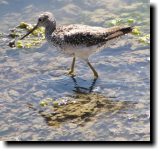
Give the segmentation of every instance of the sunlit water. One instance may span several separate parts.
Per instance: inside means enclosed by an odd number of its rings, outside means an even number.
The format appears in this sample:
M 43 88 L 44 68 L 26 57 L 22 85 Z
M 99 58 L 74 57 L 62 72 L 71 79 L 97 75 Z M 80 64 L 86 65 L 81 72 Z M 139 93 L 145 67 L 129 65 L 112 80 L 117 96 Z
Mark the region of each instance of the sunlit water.
M 37 48 L 31 49 L 12 49 L 7 46 L 8 38 L 0 38 L 0 140 L 90 140 L 99 140 L 112 141 L 116 140 L 127 141 L 141 141 L 150 139 L 150 48 L 148 45 L 138 44 L 133 36 L 129 35 L 122 38 L 116 45 L 106 49 L 90 57 L 90 61 L 97 70 L 101 77 L 93 84 L 93 77 L 92 73 L 83 61 L 77 59 L 76 66 L 76 75 L 75 80 L 65 74 L 71 63 L 72 59 L 59 53 L 45 43 Z M 44 11 L 49 11 L 53 12 L 57 20 L 58 24 L 62 24 L 79 23 L 107 27 L 107 22 L 117 18 L 131 17 L 137 19 L 137 24 L 143 27 L 143 32 L 149 34 L 149 6 L 148 1 L 111 0 L 100 0 L 96 2 L 93 0 L 63 0 L 65 1 L 58 0 L 50 1 L 18 0 L 14 1 L 0 0 L 0 15 L 0 33 L 7 33 L 9 29 L 15 27 L 19 22 L 24 21 L 32 23 L 36 23 L 37 15 Z M 125 102 L 126 106 L 115 112 L 109 112 L 104 109 L 100 112 L 93 116 L 91 120 L 82 125 L 75 124 L 70 121 L 63 122 L 59 127 L 53 127 L 48 125 L 45 118 L 39 114 L 38 110 L 40 101 L 47 98 L 52 98 L 57 99 L 63 97 L 72 96 L 76 95 L 77 87 L 86 93 L 91 87 L 93 92 L 111 99 L 115 107 L 117 102 Z M 37 108 L 37 110 L 30 108 L 27 104 L 31 104 Z

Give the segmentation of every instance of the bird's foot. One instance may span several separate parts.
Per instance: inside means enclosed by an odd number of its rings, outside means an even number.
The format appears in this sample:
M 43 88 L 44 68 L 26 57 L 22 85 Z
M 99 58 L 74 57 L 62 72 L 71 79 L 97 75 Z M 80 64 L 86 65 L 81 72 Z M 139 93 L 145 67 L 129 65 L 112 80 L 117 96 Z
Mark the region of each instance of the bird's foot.
M 94 72 L 94 78 L 95 80 L 99 78 L 97 77 L 99 77 L 97 72 Z
M 94 75 L 94 80 L 97 80 L 98 78 L 98 76 L 96 75 Z
M 67 72 L 67 75 L 69 75 L 73 77 L 77 74 L 74 73 L 74 71 L 70 70 Z

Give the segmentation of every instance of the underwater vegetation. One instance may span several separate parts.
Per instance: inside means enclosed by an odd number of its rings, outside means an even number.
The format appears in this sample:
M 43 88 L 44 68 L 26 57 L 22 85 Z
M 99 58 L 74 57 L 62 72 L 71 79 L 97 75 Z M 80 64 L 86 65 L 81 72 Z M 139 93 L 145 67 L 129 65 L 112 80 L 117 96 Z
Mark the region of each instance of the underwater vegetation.
M 53 126 L 57 126 L 59 127 L 61 123 L 67 122 L 71 122 L 71 121 L 77 125 L 81 125 L 81 126 L 86 123 L 84 122 L 91 121 L 92 119 L 92 117 L 101 112 L 108 112 L 113 114 L 119 111 L 120 110 L 125 108 L 127 103 L 122 101 L 116 102 L 106 98 L 105 96 L 95 93 L 91 93 L 87 94 L 76 94 L 74 97 L 60 98 L 56 100 L 55 100 L 51 98 L 47 98 L 41 101 L 40 104 L 40 105 L 42 108 L 39 112 L 40 115 L 45 118 L 46 121 L 48 125 Z
M 32 32 L 32 34 L 28 36 L 25 40 L 18 40 L 18 38 L 22 37 L 23 34 L 27 31 L 29 31 L 33 29 L 34 25 L 24 22 L 21 22 L 19 25 L 14 28 L 10 30 L 10 32 L 8 36 L 13 39 L 17 39 L 13 45 L 11 44 L 13 43 L 9 44 L 10 47 L 14 46 L 18 48 L 31 48 L 35 46 L 40 45 L 45 39 L 45 31 L 43 27 L 40 27 L 36 29 L 36 30 Z

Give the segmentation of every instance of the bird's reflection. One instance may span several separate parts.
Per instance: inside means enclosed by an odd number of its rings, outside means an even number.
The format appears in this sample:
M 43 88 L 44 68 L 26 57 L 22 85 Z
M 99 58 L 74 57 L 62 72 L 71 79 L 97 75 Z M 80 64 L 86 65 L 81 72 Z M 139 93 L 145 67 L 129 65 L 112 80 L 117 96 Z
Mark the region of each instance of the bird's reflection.
M 92 84 L 91 82 L 91 86 L 90 84 L 88 88 L 84 87 L 78 85 L 77 80 L 76 81 L 75 77 L 71 77 L 73 81 L 75 86 L 73 87 L 76 89 L 72 90 L 77 93 L 81 93 L 86 94 L 84 93 L 88 94 L 86 93 L 91 93 L 93 89 L 95 86 L 97 79 L 93 79 Z

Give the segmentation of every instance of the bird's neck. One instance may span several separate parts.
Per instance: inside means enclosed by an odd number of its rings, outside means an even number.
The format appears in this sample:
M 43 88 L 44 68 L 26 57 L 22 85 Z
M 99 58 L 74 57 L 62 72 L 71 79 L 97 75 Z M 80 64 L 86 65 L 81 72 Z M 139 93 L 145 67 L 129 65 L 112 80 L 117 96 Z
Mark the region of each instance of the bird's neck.
M 52 22 L 50 21 L 45 28 L 45 33 L 46 37 L 53 35 L 52 34 L 56 28 L 56 24 L 53 20 Z

